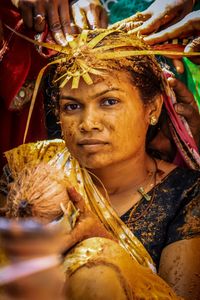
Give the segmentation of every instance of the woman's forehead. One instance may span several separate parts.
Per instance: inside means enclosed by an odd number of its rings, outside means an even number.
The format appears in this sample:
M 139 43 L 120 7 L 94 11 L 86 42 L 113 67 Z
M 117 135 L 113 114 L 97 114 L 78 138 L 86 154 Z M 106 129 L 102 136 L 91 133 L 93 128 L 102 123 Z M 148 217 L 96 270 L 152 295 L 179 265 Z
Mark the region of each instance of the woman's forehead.
M 70 96 L 77 97 L 83 94 L 87 94 L 92 97 L 92 96 L 100 94 L 103 91 L 116 91 L 118 90 L 126 92 L 126 90 L 132 86 L 133 88 L 133 84 L 131 82 L 130 77 L 126 72 L 113 70 L 113 72 L 107 72 L 102 76 L 91 75 L 94 84 L 88 85 L 81 77 L 78 88 L 74 89 L 71 88 L 71 83 L 69 82 L 61 91 L 61 96 L 65 96 L 69 95 Z

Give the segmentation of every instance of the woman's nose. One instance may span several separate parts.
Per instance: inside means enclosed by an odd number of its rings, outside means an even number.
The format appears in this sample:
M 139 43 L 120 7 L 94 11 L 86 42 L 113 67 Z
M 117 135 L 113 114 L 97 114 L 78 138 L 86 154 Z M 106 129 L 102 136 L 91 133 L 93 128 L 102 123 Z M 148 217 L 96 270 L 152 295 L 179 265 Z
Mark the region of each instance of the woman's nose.
M 80 123 L 79 128 L 80 131 L 83 132 L 89 132 L 95 130 L 101 131 L 103 130 L 103 126 L 102 122 L 101 122 L 96 114 L 85 113 L 83 118 Z

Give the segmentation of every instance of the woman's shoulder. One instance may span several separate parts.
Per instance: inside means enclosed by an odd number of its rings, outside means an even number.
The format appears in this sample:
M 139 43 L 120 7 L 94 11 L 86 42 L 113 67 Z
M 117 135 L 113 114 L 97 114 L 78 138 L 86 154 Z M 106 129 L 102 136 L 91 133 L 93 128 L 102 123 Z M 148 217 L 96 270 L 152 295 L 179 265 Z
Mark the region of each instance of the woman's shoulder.
M 158 163 L 158 172 L 161 172 L 161 177 L 155 188 L 155 192 L 158 205 L 166 207 L 170 207 L 174 213 L 178 210 L 189 204 L 192 201 L 200 196 L 200 170 L 193 170 L 185 168 L 179 167 L 170 164 L 160 163 L 160 169 Z M 174 215 L 172 212 L 170 214 Z
M 194 170 L 187 168 L 179 167 L 173 164 L 162 161 L 161 160 L 159 165 L 158 163 L 158 172 L 160 172 L 161 173 L 160 178 L 160 183 L 171 185 L 179 190 L 182 186 L 185 190 L 185 188 L 195 185 L 199 185 L 200 183 L 200 170 Z
M 168 165 L 164 163 L 160 165 L 161 170 L 165 170 L 164 176 L 160 182 L 156 187 L 156 201 L 154 209 L 157 204 L 157 212 L 161 217 L 164 211 L 165 219 L 165 223 L 167 227 L 166 235 L 165 239 L 166 245 L 177 241 L 190 238 L 199 236 L 200 232 L 200 221 L 199 223 L 200 203 L 199 199 L 200 197 L 200 170 L 194 170 L 186 168 L 178 167 L 170 164 Z

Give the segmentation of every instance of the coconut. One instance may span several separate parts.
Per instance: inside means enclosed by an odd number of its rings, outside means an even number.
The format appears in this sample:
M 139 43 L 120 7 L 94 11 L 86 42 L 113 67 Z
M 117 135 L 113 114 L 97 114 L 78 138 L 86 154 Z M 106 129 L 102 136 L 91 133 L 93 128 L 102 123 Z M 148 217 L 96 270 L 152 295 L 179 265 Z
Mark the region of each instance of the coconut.
M 32 217 L 37 219 L 43 223 L 48 223 L 52 221 L 57 219 L 63 215 L 63 211 L 61 207 L 67 207 L 68 202 L 69 200 L 67 191 L 67 187 L 69 187 L 69 182 L 63 172 L 58 170 L 55 166 L 43 162 L 33 167 L 25 167 L 18 175 L 18 176 L 12 184 L 11 182 L 10 189 L 8 194 L 7 203 L 7 211 L 6 216 L 9 218 L 23 218 Z
M 90 238 L 76 245 L 65 257 L 64 267 L 66 274 L 66 282 L 65 295 L 67 300 L 108 300 L 112 299 L 119 300 L 159 299 L 174 300 L 182 299 L 175 294 L 165 281 L 146 267 L 142 266 L 131 258 L 127 252 L 117 243 L 111 240 L 104 238 Z

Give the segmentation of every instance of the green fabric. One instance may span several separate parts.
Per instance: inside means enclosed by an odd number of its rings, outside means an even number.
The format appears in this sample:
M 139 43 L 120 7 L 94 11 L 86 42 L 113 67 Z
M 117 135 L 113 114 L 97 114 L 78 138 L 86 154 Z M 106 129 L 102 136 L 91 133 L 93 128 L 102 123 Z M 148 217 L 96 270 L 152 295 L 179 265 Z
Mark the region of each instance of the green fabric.
M 182 81 L 188 88 L 192 93 L 198 105 L 200 111 L 200 80 L 199 82 L 200 74 L 200 65 L 197 65 L 193 63 L 187 58 L 183 58 L 182 60 L 184 64 L 184 73 L 182 74 L 177 73 L 177 72 L 173 64 L 172 60 L 165 58 L 162 57 L 161 61 L 168 64 L 169 66 L 171 71 L 174 73 L 175 77 Z
M 196 2 L 193 8 L 193 10 L 199 10 L 200 8 L 200 0 L 196 0 Z
M 143 11 L 154 1 L 152 0 L 117 0 L 119 1 L 111 2 L 108 5 L 108 9 L 110 10 L 109 17 L 109 23 L 112 24 L 123 19 L 128 17 L 134 14 L 139 11 Z
M 199 82 L 200 76 L 200 65 L 196 65 L 191 62 L 188 58 L 183 58 L 184 66 L 185 68 L 186 84 L 190 91 L 192 92 L 200 110 L 200 80 Z

